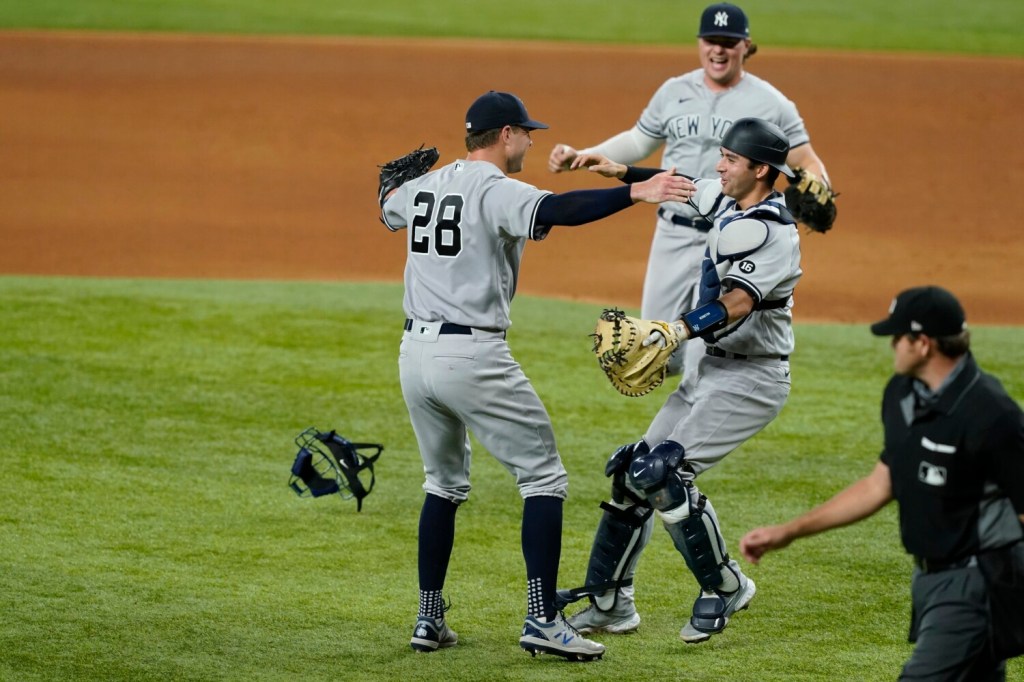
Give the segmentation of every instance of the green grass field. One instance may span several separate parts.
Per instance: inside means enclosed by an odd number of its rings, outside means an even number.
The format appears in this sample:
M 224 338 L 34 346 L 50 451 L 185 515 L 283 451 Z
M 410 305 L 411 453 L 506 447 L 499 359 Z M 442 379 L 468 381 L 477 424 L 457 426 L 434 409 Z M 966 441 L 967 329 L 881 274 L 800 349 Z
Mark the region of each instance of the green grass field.
M 806 540 L 751 569 L 759 595 L 722 636 L 689 648 L 676 639 L 696 589 L 665 533 L 659 529 L 640 566 L 638 603 L 645 621 L 638 636 L 602 639 L 610 646 L 605 661 L 587 666 L 531 659 L 516 644 L 525 605 L 517 491 L 507 473 L 477 445 L 472 499 L 461 509 L 448 589 L 459 647 L 427 656 L 413 655 L 407 643 L 416 607 L 416 530 L 423 473 L 398 386 L 396 362 L 402 316 L 399 285 L 0 277 L 0 680 L 634 680 L 893 680 L 907 655 L 909 561 L 900 547 L 893 508 L 851 528 Z M 318 0 L 39 0 L 0 3 L 0 29 L 24 28 L 277 34 L 443 36 L 691 45 L 700 4 L 668 0 L 523 0 L 519 3 L 388 0 L 367 4 Z M 786 518 L 822 500 L 873 466 L 879 447 L 878 399 L 890 365 L 890 350 L 861 326 L 800 324 L 791 400 L 777 422 L 702 478 L 702 489 L 714 498 L 731 546 L 749 527 Z M 606 384 L 587 349 L 597 306 L 520 296 L 514 304 L 510 345 L 549 408 L 571 483 L 565 518 L 562 584 L 579 584 L 607 485 L 602 465 L 613 448 L 638 436 L 658 408 L 663 391 L 642 400 L 623 399 Z M 1023 55 L 1024 3 L 1013 0 L 975 2 L 750 0 L 742 3 L 763 46 Z M 297 433 L 311 425 L 385 445 L 376 488 L 359 515 L 352 500 L 300 500 L 286 488 Z M 982 366 L 1000 376 L 1016 399 L 1024 399 L 1024 334 L 1019 328 L 976 328 L 973 345 Z M 1024 663 L 1011 661 L 1008 680 L 1024 681 Z
M 760 594 L 720 638 L 689 648 L 676 639 L 696 589 L 666 534 L 659 528 L 639 570 L 642 633 L 626 638 L 606 637 L 607 660 L 583 667 L 551 659 L 531 660 L 516 644 L 525 604 L 517 490 L 505 471 L 477 445 L 472 498 L 461 511 L 449 583 L 450 621 L 462 636 L 459 647 L 429 656 L 414 655 L 407 644 L 416 606 L 416 526 L 421 499 L 421 466 L 397 382 L 397 353 L 402 317 L 399 285 L 116 280 L 1 277 L 0 293 L 0 452 L 5 472 L 0 479 L 0 680 L 311 679 L 595 680 L 648 679 L 752 680 L 890 680 L 911 650 L 906 643 L 909 562 L 900 547 L 892 508 L 858 526 L 807 540 L 751 569 Z M 878 398 L 889 369 L 890 350 L 862 326 L 799 325 L 792 397 L 779 420 L 701 479 L 716 504 L 730 544 L 752 526 L 781 519 L 823 500 L 872 466 L 879 448 Z M 563 584 L 580 582 L 607 482 L 600 473 L 611 449 L 640 435 L 662 396 L 627 400 L 610 389 L 587 350 L 597 306 L 525 297 L 515 301 L 509 343 L 548 406 L 571 481 L 565 517 Z M 309 425 L 337 429 L 351 439 L 384 443 L 376 488 L 358 515 L 353 501 L 297 498 L 286 486 L 296 435 Z M 1024 366 L 1019 329 L 979 328 L 974 345 L 982 365 L 1004 377 L 1015 397 L 1024 396 Z M 1023 679 L 1015 661 L 1011 679 Z
M 387 0 L 365 3 L 318 0 L 175 0 L 40 0 L 16 2 L 0 2 L 0 27 L 282 34 L 432 36 L 669 44 L 693 42 L 699 13 L 706 3 L 682 3 L 677 0 L 645 0 L 636 3 L 619 0 L 524 0 L 511 4 L 497 0 L 433 0 L 429 2 Z M 1024 55 L 1024 42 L 1020 38 L 1024 17 L 1024 4 L 1016 0 L 984 0 L 968 3 L 951 0 L 872 0 L 807 2 L 803 0 L 747 0 L 740 4 L 750 16 L 754 38 L 767 46 L 777 46 L 1012 55 Z

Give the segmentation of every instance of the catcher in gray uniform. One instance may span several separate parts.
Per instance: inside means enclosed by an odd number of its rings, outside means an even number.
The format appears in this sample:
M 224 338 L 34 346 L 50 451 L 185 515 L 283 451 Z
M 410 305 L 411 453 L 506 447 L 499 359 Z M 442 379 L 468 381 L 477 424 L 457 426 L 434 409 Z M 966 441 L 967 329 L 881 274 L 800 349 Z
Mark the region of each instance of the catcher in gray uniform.
M 714 178 L 721 140 L 735 120 L 754 116 L 780 126 L 790 142 L 787 165 L 810 172 L 828 184 L 825 167 L 811 146 L 809 136 L 795 104 L 765 80 L 745 71 L 744 64 L 758 49 L 751 39 L 748 19 L 742 9 L 726 2 L 709 5 L 701 15 L 697 44 L 701 68 L 667 80 L 654 94 L 635 126 L 581 152 L 596 153 L 623 164 L 637 163 L 664 145 L 662 167 L 673 167 L 690 176 Z M 686 203 L 668 203 L 659 208 L 643 287 L 641 318 L 663 320 L 678 319 L 682 312 L 693 307 L 699 296 L 696 288 L 710 223 Z M 685 399 L 692 399 L 694 371 L 701 354 L 700 344 L 686 344 L 670 365 L 670 374 L 682 371 Z M 548 166 L 553 173 L 568 170 L 579 152 L 568 144 L 556 144 L 550 154 Z M 796 203 L 789 201 L 792 213 Z
M 527 571 L 527 612 L 519 644 L 530 653 L 547 652 L 578 661 L 600 658 L 605 648 L 570 628 L 555 607 L 555 592 L 561 545 L 563 501 L 567 493 L 567 476 L 557 449 L 548 413 L 504 339 L 526 240 L 542 240 L 554 225 L 578 225 L 605 217 L 639 202 L 686 201 L 696 189 L 690 179 L 667 172 L 628 186 L 553 194 L 507 176 L 519 172 L 532 142 L 531 131 L 549 127 L 529 117 L 521 99 L 509 93 L 490 91 L 474 101 L 466 115 L 468 157 L 413 179 L 392 190 L 379 192 L 382 222 L 393 231 L 408 227 L 408 254 L 405 272 L 405 329 L 399 355 L 400 382 L 424 466 L 426 494 L 419 522 L 419 610 L 411 641 L 414 651 L 428 652 L 457 644 L 457 635 L 446 623 L 442 592 L 453 544 L 456 511 L 470 494 L 470 432 L 513 474 L 523 500 L 522 549 Z
M 569 623 L 584 633 L 599 631 L 622 633 L 635 630 L 641 622 L 633 600 L 633 577 L 640 553 L 651 537 L 652 514 L 656 511 L 700 587 L 691 617 L 679 634 L 685 642 L 701 642 L 722 631 L 733 613 L 748 606 L 756 586 L 728 555 L 714 507 L 695 485 L 695 479 L 761 430 L 779 414 L 790 392 L 789 356 L 794 349 L 791 310 L 793 290 L 801 276 L 799 232 L 781 194 L 772 189 L 779 173 L 793 173 L 786 163 L 789 144 L 781 128 L 758 118 L 735 120 L 722 142 L 717 170 L 721 180 L 697 180 L 693 207 L 714 222 L 706 241 L 697 305 L 674 323 L 676 333 L 701 350 L 692 400 L 684 399 L 682 386 L 670 395 L 640 440 L 617 449 L 605 468 L 612 480 L 612 501 L 601 504 L 605 512 L 596 533 L 584 587 L 560 595 L 565 602 L 588 596 L 592 605 L 572 617 Z M 660 171 L 627 167 L 595 154 L 581 154 L 575 163 L 631 183 Z M 643 343 L 664 343 L 663 335 L 655 330 Z

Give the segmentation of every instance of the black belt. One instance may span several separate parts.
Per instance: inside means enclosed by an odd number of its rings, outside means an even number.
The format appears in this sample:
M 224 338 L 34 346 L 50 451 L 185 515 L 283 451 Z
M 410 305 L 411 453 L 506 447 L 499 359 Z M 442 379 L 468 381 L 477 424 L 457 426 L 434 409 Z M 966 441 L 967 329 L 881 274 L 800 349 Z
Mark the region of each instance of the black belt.
M 789 361 L 789 355 L 749 355 L 730 352 L 719 348 L 716 346 L 706 346 L 706 354 L 716 357 L 731 359 L 745 360 L 750 359 L 774 359 L 782 361 Z
M 954 569 L 963 568 L 977 564 L 977 559 L 975 555 L 971 555 L 954 561 L 934 561 L 915 556 L 914 562 L 921 572 L 931 574 Z
M 713 226 L 712 222 L 703 218 L 690 219 L 673 213 L 663 208 L 658 208 L 658 215 L 662 218 L 671 222 L 676 225 L 687 227 L 691 227 L 703 232 L 708 232 Z
M 450 323 L 442 323 L 438 333 L 443 334 L 472 335 L 472 328 L 467 326 Z M 412 331 L 412 319 L 406 319 L 404 326 L 405 331 Z

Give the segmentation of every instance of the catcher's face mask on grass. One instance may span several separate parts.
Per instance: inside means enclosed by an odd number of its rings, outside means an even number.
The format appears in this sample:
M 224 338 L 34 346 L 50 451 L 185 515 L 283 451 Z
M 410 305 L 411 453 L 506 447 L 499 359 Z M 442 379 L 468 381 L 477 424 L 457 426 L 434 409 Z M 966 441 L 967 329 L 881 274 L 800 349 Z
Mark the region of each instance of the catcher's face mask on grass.
M 372 490 L 375 483 L 373 465 L 383 450 L 383 444 L 353 443 L 340 436 L 333 430 L 327 433 L 320 432 L 313 426 L 301 433 L 295 440 L 299 449 L 292 467 L 289 485 L 299 497 L 317 497 L 337 493 L 344 499 L 357 498 L 357 511 L 361 511 L 362 501 Z M 360 453 L 360 449 L 374 449 L 374 453 L 368 456 Z

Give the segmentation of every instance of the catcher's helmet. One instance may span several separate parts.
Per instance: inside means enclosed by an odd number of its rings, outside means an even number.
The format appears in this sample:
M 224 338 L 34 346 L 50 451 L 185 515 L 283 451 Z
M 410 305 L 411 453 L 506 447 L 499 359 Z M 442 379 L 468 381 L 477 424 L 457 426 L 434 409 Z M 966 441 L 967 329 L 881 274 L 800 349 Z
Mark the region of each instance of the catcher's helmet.
M 311 426 L 294 439 L 299 449 L 292 467 L 289 485 L 299 497 L 316 497 L 337 493 L 345 499 L 357 498 L 357 511 L 361 511 L 362 501 L 373 489 L 375 478 L 373 465 L 383 450 L 383 444 L 353 443 L 339 435 L 334 430 L 324 433 Z M 367 456 L 359 452 L 362 448 L 375 450 L 374 454 Z M 368 470 L 368 475 L 361 478 L 361 472 Z
M 778 170 L 789 177 L 795 177 L 795 173 L 785 164 L 790 147 L 787 135 L 776 125 L 759 118 L 742 118 L 734 122 L 722 140 L 721 147 L 757 162 L 766 164 Z

